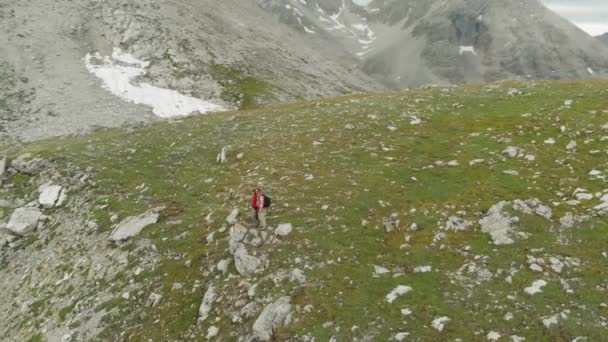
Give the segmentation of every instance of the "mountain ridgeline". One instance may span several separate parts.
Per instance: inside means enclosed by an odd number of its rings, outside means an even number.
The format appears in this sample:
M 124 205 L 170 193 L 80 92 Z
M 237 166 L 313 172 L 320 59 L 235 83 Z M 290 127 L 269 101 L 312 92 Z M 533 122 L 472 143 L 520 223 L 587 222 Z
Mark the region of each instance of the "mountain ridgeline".
M 115 47 L 146 63 L 147 69 L 129 82 L 174 90 L 228 109 L 247 109 L 269 104 L 363 92 L 373 92 L 435 84 L 481 83 L 509 79 L 581 79 L 600 78 L 608 74 L 608 47 L 549 10 L 536 0 L 453 0 L 373 0 L 364 7 L 350 0 L 194 0 L 154 2 L 139 0 L 110 1 L 106 0 L 41 0 L 37 2 L 13 2 L 0 5 L 0 67 L 0 142 L 8 143 L 90 131 L 97 128 L 137 125 L 155 120 L 148 107 L 127 102 L 109 92 L 85 64 L 84 56 L 100 52 L 98 62 L 120 66 L 126 62 L 109 58 Z

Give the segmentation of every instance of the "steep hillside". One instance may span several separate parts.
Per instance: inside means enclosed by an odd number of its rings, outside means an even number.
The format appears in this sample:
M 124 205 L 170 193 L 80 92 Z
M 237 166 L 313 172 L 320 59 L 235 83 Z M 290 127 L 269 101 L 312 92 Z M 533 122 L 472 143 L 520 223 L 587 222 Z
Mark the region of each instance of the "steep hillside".
M 585 79 L 608 74 L 608 50 L 587 34 L 548 9 L 538 0 L 501 1 L 497 0 L 458 0 L 454 1 L 432 0 L 375 0 L 363 7 L 349 0 L 326 0 L 310 1 L 288 0 L 259 0 L 268 8 L 274 9 L 285 22 L 311 35 L 328 36 L 341 43 L 347 50 L 361 58 L 364 71 L 395 87 L 418 86 L 431 83 L 477 83 L 507 79 Z
M 605 269 L 608 265 L 608 183 L 608 83 L 603 81 L 566 83 L 505 83 L 471 87 L 437 87 L 400 93 L 344 97 L 153 124 L 136 130 L 107 130 L 87 136 L 50 140 L 4 149 L 8 168 L 0 157 L 0 219 L 2 230 L 0 241 L 0 339 L 13 341 L 142 340 L 295 340 L 299 341 L 476 340 L 510 339 L 516 341 L 603 340 L 608 322 Z M 267 230 L 253 229 L 248 206 L 250 190 L 259 183 L 274 201 Z M 222 148 L 226 156 L 224 163 L 216 160 Z
M 597 37 L 598 39 L 607 45 L 608 45 L 608 33 L 606 33 L 602 35 Z
M 149 87 L 168 88 L 227 109 L 255 107 L 260 104 L 339 95 L 363 90 L 371 91 L 384 89 L 357 68 L 355 58 L 331 44 L 321 44 L 282 25 L 274 15 L 264 11 L 253 1 L 141 1 L 46 0 L 34 2 L 6 2 L 0 5 L 0 124 L 0 142 L 37 139 L 57 135 L 82 132 L 97 127 L 113 127 L 155 120 L 148 106 L 130 104 L 115 95 L 123 95 L 125 89 L 114 89 L 115 96 L 105 89 L 116 85 L 117 71 L 132 72 L 133 58 L 150 63 L 140 71 L 145 75 L 130 78 L 130 83 Z M 92 73 L 96 65 L 114 67 L 99 71 L 97 76 L 108 76 L 111 80 L 105 84 Z M 132 102 L 145 104 L 157 95 L 139 96 L 127 96 Z M 115 47 L 131 55 L 121 59 L 103 58 L 111 55 Z M 85 55 L 101 53 L 90 65 L 85 66 Z

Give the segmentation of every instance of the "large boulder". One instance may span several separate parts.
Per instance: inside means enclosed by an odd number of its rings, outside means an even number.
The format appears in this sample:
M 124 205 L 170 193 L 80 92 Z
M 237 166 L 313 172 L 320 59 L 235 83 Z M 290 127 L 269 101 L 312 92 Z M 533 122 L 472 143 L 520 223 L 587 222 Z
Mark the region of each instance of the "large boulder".
M 506 210 L 507 206 L 511 203 L 504 201 L 502 201 L 491 207 L 486 216 L 479 221 L 482 232 L 489 233 L 495 245 L 507 245 L 515 243 L 511 236 L 513 233 L 513 224 L 519 220 L 515 217 L 511 217 Z
M 291 310 L 292 312 L 291 299 L 288 297 L 282 297 L 275 302 L 267 306 L 260 315 L 254 324 L 253 327 L 254 338 L 263 341 L 270 341 L 277 329 L 290 323 L 291 319 Z
M 263 261 L 255 256 L 249 255 L 244 245 L 240 243 L 239 245 L 234 253 L 234 258 L 235 266 L 240 275 L 244 276 L 248 276 L 255 272 L 262 267 Z
M 203 300 L 199 308 L 199 316 L 198 321 L 201 322 L 205 321 L 208 317 L 213 305 L 216 300 L 217 296 L 216 290 L 214 286 L 210 286 L 207 290 L 203 298 Z
M 39 188 L 40 193 L 38 201 L 43 207 L 48 208 L 52 208 L 56 206 L 61 206 L 65 198 L 65 194 L 64 190 L 61 186 L 45 184 Z
M 37 208 L 33 207 L 27 207 L 23 208 L 19 208 L 14 211 L 10 218 L 6 228 L 10 232 L 19 236 L 23 236 L 27 235 L 31 233 L 37 229 L 39 224 L 43 217 L 43 213 Z
M 125 219 L 119 223 L 112 233 L 110 237 L 111 241 L 124 241 L 136 236 L 146 227 L 150 225 L 155 224 L 158 222 L 160 215 L 159 216 L 160 207 L 149 211 L 141 215 L 134 217 L 130 217 Z

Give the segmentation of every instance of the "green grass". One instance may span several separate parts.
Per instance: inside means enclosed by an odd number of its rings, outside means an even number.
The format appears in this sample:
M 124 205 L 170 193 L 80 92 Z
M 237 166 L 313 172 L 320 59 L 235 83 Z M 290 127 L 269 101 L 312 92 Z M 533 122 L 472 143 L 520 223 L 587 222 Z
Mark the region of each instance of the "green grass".
M 227 256 L 227 232 L 216 234 L 217 244 L 207 244 L 206 235 L 219 230 L 232 207 L 240 207 L 244 224 L 249 223 L 248 198 L 250 189 L 261 182 L 275 204 L 269 223 L 291 222 L 297 229 L 280 243 L 258 249 L 271 260 L 265 275 L 299 266 L 309 279 L 304 287 L 287 281 L 277 285 L 260 277 L 250 282 L 259 283 L 257 299 L 290 295 L 297 306 L 314 305 L 312 313 L 295 312 L 296 321 L 276 333 L 279 340 L 307 334 L 323 341 L 335 336 L 344 341 L 373 335 L 378 341 L 389 340 L 397 333 L 405 330 L 418 340 L 483 340 L 492 329 L 505 337 L 515 334 L 533 341 L 566 341 L 582 335 L 600 341 L 605 333 L 606 309 L 601 307 L 607 286 L 604 274 L 608 260 L 600 256 L 608 242 L 608 225 L 602 217 L 593 217 L 573 230 L 560 230 L 558 219 L 568 211 L 586 215 L 597 201 L 584 202 L 579 207 L 555 206 L 553 221 L 521 214 L 517 230 L 530 236 L 509 246 L 494 247 L 477 226 L 464 232 L 447 232 L 444 241 L 431 243 L 448 216 L 459 216 L 475 222 L 497 201 L 538 197 L 546 204 L 563 201 L 558 192 L 568 199 L 577 186 L 596 193 L 608 189 L 606 182 L 586 175 L 593 168 L 607 172 L 606 159 L 607 142 L 599 141 L 607 132 L 599 129 L 608 122 L 608 82 L 587 82 L 517 83 L 408 91 L 401 93 L 350 96 L 185 119 L 179 122 L 152 124 L 130 134 L 116 128 L 83 137 L 47 140 L 11 152 L 12 156 L 27 150 L 57 163 L 60 168 L 68 164 L 95 170 L 97 204 L 108 206 L 92 213 L 104 232 L 111 230 L 110 213 L 116 213 L 122 219 L 160 205 L 167 207 L 159 224 L 145 230 L 138 238 L 153 240 L 163 258 L 153 272 L 139 275 L 149 291 L 163 294 L 162 306 L 153 309 L 145 305 L 146 296 L 128 304 L 118 298 L 104 303 L 104 310 L 117 309 L 115 315 L 107 318 L 104 339 L 124 338 L 116 332 L 124 330 L 136 340 L 180 340 L 202 335 L 210 324 L 219 326 L 222 339 L 231 340 L 250 331 L 253 319 L 236 325 L 230 321 L 234 300 L 224 300 L 207 323 L 196 325 L 197 310 L 206 286 L 219 284 L 224 298 L 248 300 L 240 278 L 223 279 L 205 272 Z M 540 274 L 527 269 L 527 255 L 580 258 L 581 267 L 565 267 L 563 273 Z M 214 67 L 223 79 L 237 78 L 235 92 L 252 94 L 244 103 L 248 108 L 268 88 L 224 66 Z M 476 284 L 474 275 L 454 276 L 464 263 L 473 263 L 497 276 Z M 501 151 L 512 144 L 536 156 L 536 161 L 501 158 Z M 546 329 L 539 318 L 556 314 L 570 309 L 570 313 L 556 329 Z M 415 290 L 390 304 L 383 298 L 398 285 L 409 285 Z M 522 291 L 538 278 L 550 283 L 543 292 L 531 298 Z M 373 265 L 400 270 L 404 275 L 373 277 Z M 400 222 L 400 229 L 386 234 L 381 221 L 393 214 Z M 441 333 L 430 327 L 433 318 L 448 315 L 452 320 Z M 214 159 L 221 148 L 230 144 L 229 163 L 217 164 Z M 458 160 L 459 167 L 427 167 L 438 161 Z M 434 273 L 413 274 L 414 267 L 431 264 Z M 579 142 L 576 153 L 566 154 L 565 146 L 572 140 Z M 26 197 L 26 179 L 11 179 Z M 574 293 L 570 294 L 563 289 L 559 279 L 570 280 Z M 506 96 L 510 86 L 523 90 L 523 96 Z M 424 119 L 421 125 L 410 125 L 410 114 Z M 184 283 L 184 291 L 170 291 L 174 282 Z M 504 280 L 512 268 L 516 269 L 511 284 Z M 211 211 L 215 222 L 208 225 L 203 218 Z M 504 175 L 503 170 L 519 170 L 520 176 Z M 557 140 L 556 146 L 542 143 L 551 136 Z M 409 308 L 414 314 L 404 318 L 400 309 Z M 572 108 L 562 107 L 565 99 L 574 99 Z M 173 240 L 182 232 L 190 232 L 185 240 Z M 516 316 L 511 322 L 502 318 L 509 311 Z M 413 222 L 419 225 L 419 231 L 406 231 Z M 134 310 L 147 313 L 143 318 L 129 314 Z M 484 163 L 468 166 L 472 159 L 485 159 Z M 242 152 L 246 157 L 238 162 L 234 155 Z M 185 260 L 192 260 L 192 268 L 184 267 Z M 333 322 L 332 328 L 322 328 L 325 322 Z M 344 129 L 347 123 L 357 126 L 352 130 Z M 499 138 L 510 138 L 510 143 L 499 142 Z M 203 286 L 191 291 L 198 280 Z M 120 281 L 115 284 L 120 297 Z

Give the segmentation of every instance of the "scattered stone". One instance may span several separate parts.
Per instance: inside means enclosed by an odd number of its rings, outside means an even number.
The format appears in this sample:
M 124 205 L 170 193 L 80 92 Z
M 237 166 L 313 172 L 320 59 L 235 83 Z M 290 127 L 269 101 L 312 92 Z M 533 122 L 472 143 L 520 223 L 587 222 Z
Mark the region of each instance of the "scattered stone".
M 451 216 L 446 223 L 446 228 L 447 230 L 456 231 L 463 231 L 467 229 L 473 225 L 473 222 L 457 217 L 453 216 Z
M 404 341 L 410 334 L 411 333 L 403 332 L 399 332 L 401 333 L 397 333 L 394 337 L 394 340 L 399 341 Z
M 394 302 L 397 298 L 410 292 L 412 289 L 411 287 L 402 285 L 399 285 L 392 291 L 386 296 L 386 300 L 389 304 L 390 303 Z
M 216 159 L 217 163 L 224 163 L 227 161 L 227 157 L 228 147 L 223 147 L 220 152 L 217 156 Z
M 254 256 L 248 254 L 246 249 L 244 245 L 240 244 L 234 253 L 234 258 L 235 266 L 240 275 L 244 276 L 248 276 L 258 270 L 262 265 L 262 261 L 258 258 Z
M 15 234 L 19 236 L 24 236 L 30 234 L 38 228 L 40 222 L 43 218 L 43 213 L 37 208 L 31 207 L 17 208 L 12 214 L 7 225 L 6 224 L 6 229 Z
M 519 153 L 519 149 L 518 148 L 513 146 L 509 146 L 504 150 L 502 152 L 503 155 L 508 157 L 513 158 L 517 157 Z
M 448 166 L 453 167 L 458 167 L 460 165 L 458 161 L 456 160 L 451 160 L 453 161 L 449 161 L 447 164 Z
M 568 229 L 573 228 L 575 224 L 575 220 L 573 214 L 569 212 L 568 212 L 561 218 L 560 219 L 560 224 L 562 228 L 564 228 Z
M 233 209 L 231 213 L 226 219 L 226 220 L 229 224 L 234 225 L 238 223 L 238 219 L 237 218 L 239 214 L 239 210 L 236 208 L 234 209 Z
M 553 326 L 557 326 L 559 322 L 559 318 L 558 315 L 554 315 L 554 316 L 547 317 L 542 319 L 542 322 L 544 326 L 548 329 L 549 329 Z
M 513 244 L 514 240 L 510 236 L 513 231 L 512 223 L 518 222 L 518 218 L 512 217 L 507 213 L 505 208 L 506 208 L 510 202 L 502 201 L 490 208 L 486 216 L 479 221 L 482 228 L 482 232 L 489 233 L 491 236 L 492 240 L 495 245 L 504 245 Z
M 287 224 L 281 224 L 276 228 L 275 233 L 277 235 L 285 237 L 286 236 L 290 234 L 292 230 L 293 229 L 291 224 L 289 223 L 285 223 Z
M 57 185 L 44 185 L 39 188 L 40 193 L 38 201 L 42 206 L 46 208 L 50 208 L 61 205 L 60 200 L 64 196 L 64 191 L 62 187 Z
M 377 275 L 383 275 L 391 272 L 387 269 L 383 267 L 374 265 L 374 274 Z
M 516 170 L 504 170 L 503 173 L 507 175 L 516 176 L 520 175 L 518 174 L 520 173 Z
M 214 286 L 209 286 L 204 296 L 198 312 L 200 317 L 198 319 L 199 323 L 204 322 L 207 318 L 217 297 L 216 290 Z
M 212 326 L 208 329 L 206 337 L 207 340 L 211 339 L 216 336 L 218 335 L 219 331 L 218 327 Z
M 246 305 L 241 309 L 240 316 L 246 319 L 248 319 L 253 318 L 260 308 L 259 304 L 255 302 L 252 302 Z
M 148 298 L 147 305 L 151 307 L 156 307 L 161 304 L 160 303 L 163 297 L 163 296 L 152 292 Z
M 290 281 L 300 283 L 298 284 L 302 284 L 306 283 L 306 277 L 303 271 L 297 268 L 293 270 L 292 271 L 290 275 Z
M 254 337 L 261 341 L 270 341 L 273 337 L 275 332 L 278 328 L 289 324 L 291 320 L 291 314 L 292 308 L 290 303 L 291 299 L 288 297 L 282 297 L 275 302 L 265 307 L 253 326 L 253 331 Z
M 127 218 L 120 222 L 111 234 L 110 239 L 117 242 L 120 241 L 125 241 L 131 238 L 136 236 L 146 227 L 150 225 L 155 224 L 158 222 L 160 216 L 159 211 L 163 210 L 163 208 L 155 208 L 139 216 Z
M 231 259 L 225 259 L 220 261 L 219 261 L 216 267 L 217 267 L 218 271 L 222 272 L 225 275 L 228 271 L 229 266 L 231 261 Z
M 177 291 L 182 289 L 183 288 L 183 284 L 179 283 L 174 283 L 172 286 L 172 291 Z
M 490 331 L 486 336 L 487 340 L 490 341 L 498 341 L 501 337 L 502 336 L 498 333 L 493 331 Z
M 414 269 L 414 273 L 428 273 L 432 271 L 432 267 L 430 266 L 419 266 Z
M 11 162 L 11 167 L 18 172 L 24 174 L 31 175 L 35 175 L 41 172 L 46 166 L 46 161 L 40 158 L 35 158 L 32 154 L 28 153 L 20 156 Z
M 441 317 L 435 318 L 432 322 L 432 327 L 438 331 L 440 332 L 444 330 L 445 324 L 452 320 L 450 318 L 443 316 L 445 317 Z
M 244 157 L 244 153 L 239 153 L 238 155 L 237 153 L 236 159 L 238 160 L 242 160 Z
M 530 295 L 532 295 L 543 292 L 542 291 L 542 288 L 546 286 L 547 284 L 547 282 L 543 280 L 537 280 L 533 282 L 532 286 L 528 287 L 527 287 L 523 290 Z
M 549 144 L 552 145 L 556 143 L 556 140 L 553 138 L 549 138 L 544 141 L 545 144 Z
M 577 145 L 576 141 L 571 141 L 566 147 L 566 149 L 570 151 L 574 150 L 577 146 Z

